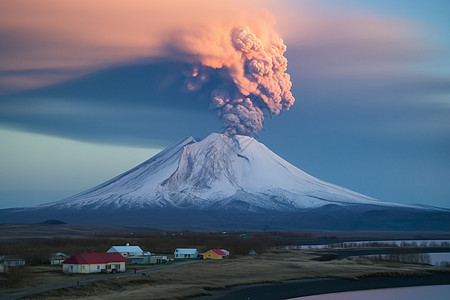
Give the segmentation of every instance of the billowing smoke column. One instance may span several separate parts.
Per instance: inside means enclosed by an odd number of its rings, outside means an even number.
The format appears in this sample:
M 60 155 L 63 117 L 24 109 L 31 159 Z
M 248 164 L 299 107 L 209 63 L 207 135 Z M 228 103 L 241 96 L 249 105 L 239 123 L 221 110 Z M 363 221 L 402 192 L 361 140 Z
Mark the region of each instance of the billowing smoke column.
M 288 110 L 295 100 L 290 91 L 292 85 L 289 74 L 286 73 L 287 67 L 287 60 L 283 55 L 287 48 L 280 37 L 273 33 L 265 44 L 247 28 L 234 28 L 229 33 L 229 37 L 221 40 L 221 44 L 215 48 L 222 47 L 223 57 L 218 50 L 212 55 L 201 54 L 196 57 L 202 65 L 216 69 L 222 69 L 220 73 L 224 81 L 223 86 L 218 86 L 212 93 L 211 109 L 217 110 L 219 118 L 223 121 L 225 133 L 229 135 L 254 135 L 262 128 L 264 117 L 263 112 L 266 111 L 274 115 L 278 115 L 282 109 Z M 198 70 L 194 71 L 193 76 L 198 76 Z M 232 81 L 232 85 L 224 83 Z M 222 45 L 227 42 L 231 45 Z

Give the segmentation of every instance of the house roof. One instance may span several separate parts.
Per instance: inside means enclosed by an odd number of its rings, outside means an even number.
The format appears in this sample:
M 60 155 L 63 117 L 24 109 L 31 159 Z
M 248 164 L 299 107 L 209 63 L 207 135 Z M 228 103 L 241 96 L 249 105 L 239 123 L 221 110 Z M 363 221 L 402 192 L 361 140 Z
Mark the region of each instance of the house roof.
M 106 252 L 121 252 L 119 253 L 128 252 L 134 253 L 137 252 L 141 252 L 142 254 L 143 250 L 138 246 L 113 246 Z
M 125 258 L 119 253 L 111 252 L 113 253 L 99 253 L 92 252 L 88 253 L 85 253 L 77 254 L 65 260 L 62 264 L 99 264 L 115 262 L 127 262 L 127 259 Z
M 196 254 L 198 253 L 197 249 L 183 248 L 177 248 L 175 251 L 176 254 Z
M 53 259 L 59 256 L 61 256 L 67 259 L 67 258 L 71 257 L 70 256 L 66 254 L 61 252 L 59 252 L 51 254 L 50 259 Z
M 228 254 L 223 251 L 219 249 L 211 249 L 213 250 L 210 250 L 207 252 L 211 251 L 220 256 L 227 256 Z

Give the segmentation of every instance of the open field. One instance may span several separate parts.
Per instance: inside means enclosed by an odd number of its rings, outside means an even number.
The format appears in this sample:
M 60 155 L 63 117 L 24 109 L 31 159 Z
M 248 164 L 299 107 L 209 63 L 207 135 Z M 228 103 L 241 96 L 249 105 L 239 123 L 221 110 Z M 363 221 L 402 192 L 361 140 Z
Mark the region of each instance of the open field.
M 449 268 L 440 268 L 431 266 L 381 262 L 372 262 L 368 260 L 347 258 L 327 261 L 320 261 L 320 257 L 325 256 L 323 251 L 269 251 L 263 254 L 252 256 L 241 256 L 221 261 L 201 261 L 171 269 L 152 272 L 150 277 L 142 277 L 140 274 L 98 281 L 78 287 L 60 289 L 29 297 L 26 299 L 71 299 L 75 298 L 92 299 L 122 299 L 126 298 L 143 299 L 179 299 L 210 294 L 211 290 L 246 284 L 277 282 L 296 279 L 309 278 L 324 278 L 328 277 L 350 279 L 357 279 L 376 276 L 425 276 L 441 272 L 450 272 Z M 55 267 L 30 266 L 23 269 L 21 282 L 13 287 L 1 287 L 3 295 L 44 285 L 78 281 L 103 275 L 64 275 Z
M 128 235 L 133 232 L 140 232 L 144 231 L 148 232 L 157 230 L 151 228 L 118 226 L 101 226 L 70 224 L 50 224 L 52 225 L 44 224 L 0 224 L 0 242 L 16 241 L 57 238 L 59 237 L 84 238 L 94 236 L 111 234 Z
M 206 232 L 179 230 L 169 230 L 158 228 L 127 226 L 82 225 L 78 224 L 0 224 L 0 243 L 5 243 L 30 240 L 61 238 L 73 238 L 104 237 L 140 238 L 160 234 L 164 232 L 168 234 L 176 234 L 182 232 L 188 232 L 202 234 Z M 266 232 L 262 231 L 254 232 L 253 234 L 276 237 L 282 241 L 282 245 L 289 245 L 289 242 L 296 241 L 314 241 L 319 244 L 322 243 L 336 243 L 343 239 L 347 241 L 358 240 L 365 240 L 369 241 L 373 239 L 377 240 L 388 239 L 450 239 L 450 233 L 446 232 L 436 232 L 422 231 L 418 232 L 410 231 L 406 232 L 384 231 L 352 231 L 348 232 L 342 231 L 306 231 L 300 232 Z M 239 233 L 239 231 L 231 232 L 227 233 Z M 213 232 L 214 235 L 219 232 Z
M 373 261 L 353 256 L 383 253 L 403 253 L 403 247 L 381 248 L 315 249 L 291 250 L 285 245 L 301 245 L 331 243 L 346 241 L 395 239 L 450 239 L 449 235 L 444 233 L 432 234 L 421 232 L 395 233 L 329 232 L 214 232 L 170 231 L 132 227 L 103 227 L 65 224 L 53 225 L 15 224 L 11 225 L 0 225 L 0 254 L 14 254 L 23 257 L 27 261 L 27 266 L 15 269 L 11 273 L 0 275 L 0 297 L 26 291 L 45 292 L 27 297 L 31 299 L 120 299 L 124 298 L 147 299 L 183 299 L 189 297 L 208 295 L 213 291 L 250 284 L 282 282 L 307 278 L 333 278 L 356 279 L 378 277 L 386 277 L 399 278 L 411 276 L 425 276 L 450 273 L 450 268 L 436 267 L 424 265 L 379 261 Z M 175 248 L 182 247 L 193 247 L 198 249 L 200 253 L 213 248 L 223 248 L 229 250 L 232 254 L 231 258 L 223 261 L 200 261 L 186 265 L 178 265 L 169 269 L 161 269 L 160 265 L 156 266 L 127 265 L 128 273 L 109 276 L 105 274 L 62 274 L 62 267 L 45 264 L 49 254 L 56 252 L 63 252 L 71 255 L 82 252 L 106 252 L 112 245 L 123 245 L 127 243 L 140 246 L 145 250 L 171 257 Z M 414 249 L 410 248 L 406 250 L 418 253 L 423 251 L 434 252 L 449 250 L 444 248 L 434 249 Z M 250 250 L 256 250 L 258 255 L 247 255 Z M 144 269 L 148 277 L 143 277 L 141 273 Z M 242 233 L 246 233 L 246 237 L 240 237 Z M 136 267 L 137 275 L 133 274 Z

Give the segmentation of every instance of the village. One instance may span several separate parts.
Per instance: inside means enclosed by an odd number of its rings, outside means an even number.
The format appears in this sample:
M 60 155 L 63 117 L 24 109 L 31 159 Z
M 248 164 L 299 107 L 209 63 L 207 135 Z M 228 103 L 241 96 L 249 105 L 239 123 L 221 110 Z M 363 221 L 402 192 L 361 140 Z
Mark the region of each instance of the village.
M 200 254 L 196 248 L 178 248 L 174 250 L 173 258 L 166 255 L 156 255 L 149 251 L 145 251 L 139 246 L 133 246 L 128 243 L 124 245 L 113 246 L 104 253 L 98 252 L 90 252 L 80 253 L 70 256 L 64 253 L 60 252 L 53 253 L 48 259 L 48 264 L 55 265 L 62 265 L 61 271 L 66 274 L 87 273 L 116 273 L 125 272 L 127 265 L 143 265 L 162 264 L 174 261 L 200 259 L 226 259 L 230 256 L 230 252 L 225 249 L 212 249 Z M 21 267 L 26 265 L 26 260 L 18 256 L 9 254 L 10 255 L 0 255 L 0 273 L 7 273 L 13 268 Z
M 448 267 L 431 265 L 424 261 L 387 261 L 376 257 L 372 259 L 363 255 L 378 251 L 400 253 L 406 249 L 415 251 L 420 259 L 423 252 L 433 250 L 439 252 L 448 251 L 448 240 L 440 240 L 445 236 L 436 236 L 436 242 L 430 241 L 427 247 L 420 247 L 424 242 L 416 244 L 387 245 L 376 242 L 357 244 L 353 236 L 351 244 L 339 243 L 341 237 L 306 233 L 254 232 L 135 231 L 128 229 L 102 232 L 90 230 L 90 236 L 82 235 L 86 228 L 69 225 L 61 225 L 54 227 L 42 226 L 31 231 L 29 227 L 12 225 L 4 230 L 4 238 L 0 244 L 0 298 L 17 299 L 24 297 L 28 299 L 121 299 L 125 298 L 144 299 L 181 299 L 210 295 L 230 287 L 271 282 L 276 283 L 308 278 L 342 278 L 351 280 L 375 276 L 391 277 L 428 275 L 433 281 L 433 274 L 439 274 L 437 278 L 447 279 L 442 274 L 448 272 Z M 29 233 L 29 238 L 12 240 L 6 230 L 18 230 Z M 79 234 L 70 236 L 58 235 L 63 232 L 73 232 L 78 229 Z M 52 236 L 44 232 L 51 229 L 56 233 Z M 362 237 L 357 238 L 362 241 L 367 240 Z M 341 239 L 348 240 L 348 236 Z

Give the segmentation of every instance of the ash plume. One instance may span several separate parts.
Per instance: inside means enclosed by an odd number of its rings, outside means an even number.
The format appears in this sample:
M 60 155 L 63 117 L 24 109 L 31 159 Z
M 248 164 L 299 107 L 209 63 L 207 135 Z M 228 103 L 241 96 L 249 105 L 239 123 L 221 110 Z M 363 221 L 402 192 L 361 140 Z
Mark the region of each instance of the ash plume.
M 197 90 L 208 79 L 207 72 L 208 68 L 216 69 L 222 82 L 211 92 L 211 108 L 216 111 L 224 126 L 224 133 L 231 136 L 236 134 L 254 136 L 263 126 L 264 112 L 277 116 L 283 109 L 288 110 L 295 100 L 290 90 L 292 86 L 289 74 L 287 74 L 287 59 L 283 56 L 286 49 L 282 39 L 271 29 L 265 28 L 270 34 L 263 33 L 264 38 L 260 38 L 247 27 L 233 27 L 229 28 L 215 28 L 202 33 L 180 35 L 177 43 L 180 51 L 186 53 L 186 59 L 197 65 L 188 79 L 188 90 Z

